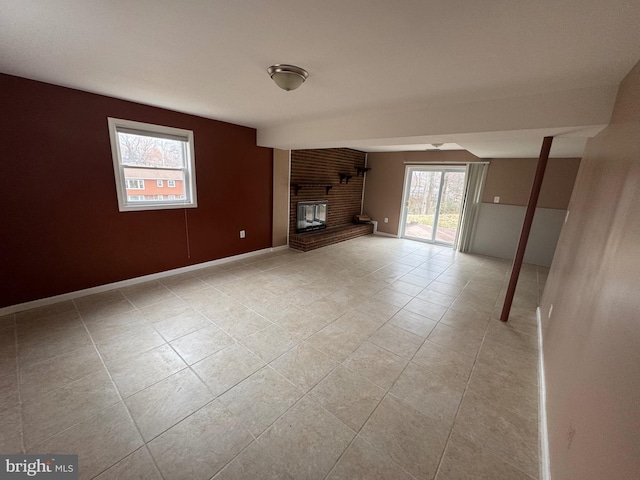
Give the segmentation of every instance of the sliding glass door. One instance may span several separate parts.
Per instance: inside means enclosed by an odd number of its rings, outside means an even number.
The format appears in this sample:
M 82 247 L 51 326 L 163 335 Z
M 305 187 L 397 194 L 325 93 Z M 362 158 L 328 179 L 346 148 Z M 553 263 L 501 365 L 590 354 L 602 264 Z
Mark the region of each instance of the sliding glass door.
M 422 241 L 451 245 L 455 243 L 459 226 L 465 187 L 465 167 L 438 167 L 412 166 L 407 168 L 406 177 L 402 232 L 402 237 Z

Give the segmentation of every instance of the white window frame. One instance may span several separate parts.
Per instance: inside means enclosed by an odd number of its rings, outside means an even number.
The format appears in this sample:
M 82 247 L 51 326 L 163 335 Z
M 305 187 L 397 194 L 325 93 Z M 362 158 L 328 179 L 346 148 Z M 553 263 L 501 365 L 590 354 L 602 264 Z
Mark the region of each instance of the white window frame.
M 144 190 L 145 188 L 145 184 L 144 179 L 128 179 L 130 180 L 125 180 L 125 188 L 129 190 Z M 140 186 L 131 186 L 126 182 L 136 182 L 137 185 L 142 185 Z
M 163 180 L 159 179 L 156 182 L 157 187 L 162 188 L 163 186 Z
M 117 193 L 118 204 L 120 212 L 185 208 L 197 208 L 194 138 L 193 131 L 176 128 L 127 120 L 108 117 L 108 123 Z M 140 168 L 122 164 L 120 146 L 117 135 L 119 131 L 154 137 L 175 139 L 185 142 L 184 154 L 185 164 L 182 170 L 184 178 L 184 199 L 177 199 L 148 202 L 134 202 L 127 199 L 125 175 L 124 168 Z
M 171 188 L 175 188 L 176 186 L 175 180 L 168 180 L 167 183 L 168 183 L 168 187 Z

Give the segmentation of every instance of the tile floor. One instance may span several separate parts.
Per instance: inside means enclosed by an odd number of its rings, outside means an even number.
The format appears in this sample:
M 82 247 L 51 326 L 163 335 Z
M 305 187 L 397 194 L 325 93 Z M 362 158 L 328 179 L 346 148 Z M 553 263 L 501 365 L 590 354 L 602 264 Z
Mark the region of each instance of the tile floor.
M 497 321 L 510 264 L 502 260 L 457 253 L 447 248 L 396 239 L 368 236 L 306 253 L 280 251 L 143 284 L 0 317 L 0 451 L 4 453 L 79 453 L 81 478 L 124 479 L 450 479 L 532 480 L 538 478 L 538 415 L 536 306 L 548 271 L 525 265 L 509 325 Z

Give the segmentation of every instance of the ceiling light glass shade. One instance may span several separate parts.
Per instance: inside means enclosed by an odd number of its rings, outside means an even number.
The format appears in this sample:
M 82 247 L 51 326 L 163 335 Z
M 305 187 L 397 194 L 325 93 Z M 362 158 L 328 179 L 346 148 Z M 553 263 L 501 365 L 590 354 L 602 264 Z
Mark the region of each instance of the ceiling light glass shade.
M 284 90 L 288 91 L 297 89 L 308 78 L 308 71 L 296 66 L 283 64 L 276 64 L 268 68 L 268 73 L 277 85 Z

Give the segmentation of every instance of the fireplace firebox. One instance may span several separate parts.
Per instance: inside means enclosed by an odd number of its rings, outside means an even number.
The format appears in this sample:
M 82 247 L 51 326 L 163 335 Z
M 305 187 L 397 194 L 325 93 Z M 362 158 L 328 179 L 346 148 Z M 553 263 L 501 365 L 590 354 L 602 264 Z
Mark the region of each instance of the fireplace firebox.
M 326 228 L 327 211 L 328 201 L 309 201 L 307 202 L 297 202 L 297 215 L 296 232 L 298 233 L 323 229 Z

